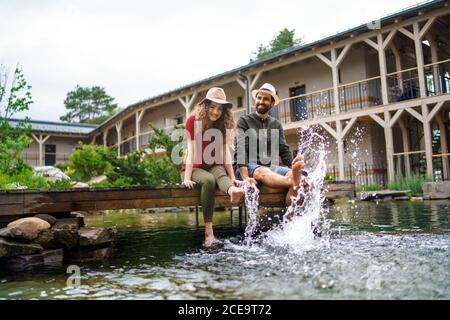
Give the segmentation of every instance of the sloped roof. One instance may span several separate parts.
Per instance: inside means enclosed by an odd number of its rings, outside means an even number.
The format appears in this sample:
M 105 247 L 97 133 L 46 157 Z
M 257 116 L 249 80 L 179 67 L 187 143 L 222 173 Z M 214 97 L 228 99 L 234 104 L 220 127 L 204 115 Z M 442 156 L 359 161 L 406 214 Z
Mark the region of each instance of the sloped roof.
M 88 124 L 77 124 L 57 122 L 31 120 L 30 120 L 26 122 L 31 125 L 32 132 L 51 132 L 55 133 L 66 134 L 87 135 L 100 125 Z M 10 119 L 8 121 L 13 128 L 22 120 L 16 119 Z

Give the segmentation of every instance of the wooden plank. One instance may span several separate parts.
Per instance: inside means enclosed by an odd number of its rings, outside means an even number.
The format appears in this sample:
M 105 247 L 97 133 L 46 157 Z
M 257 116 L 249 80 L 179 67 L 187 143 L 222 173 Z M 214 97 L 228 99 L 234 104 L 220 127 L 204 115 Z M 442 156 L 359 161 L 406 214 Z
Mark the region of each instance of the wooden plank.
M 95 201 L 99 199 L 106 200 L 121 200 L 141 198 L 166 198 L 171 196 L 171 189 L 164 189 L 162 190 L 100 190 L 102 191 L 85 190 L 77 192 L 54 192 L 34 193 L 24 194 L 24 203 L 26 204 L 30 203 L 51 202 L 83 201 Z
M 23 194 L 9 193 L 0 193 L 0 205 L 5 204 L 23 204 L 23 200 L 24 196 Z
M 0 216 L 4 216 L 11 215 L 19 214 L 23 213 L 23 204 L 1 204 L 0 207 Z

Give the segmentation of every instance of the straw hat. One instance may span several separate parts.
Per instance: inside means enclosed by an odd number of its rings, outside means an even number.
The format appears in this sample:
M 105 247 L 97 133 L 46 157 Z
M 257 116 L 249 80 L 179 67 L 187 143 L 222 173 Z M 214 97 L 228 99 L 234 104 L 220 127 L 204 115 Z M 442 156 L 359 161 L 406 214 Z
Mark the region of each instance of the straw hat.
M 201 100 L 198 104 L 202 104 L 205 100 L 207 100 L 220 104 L 224 105 L 230 108 L 234 105 L 232 103 L 226 100 L 226 96 L 224 91 L 222 88 L 218 87 L 214 87 L 210 89 L 209 89 L 205 98 Z
M 264 83 L 259 89 L 255 90 L 253 90 L 252 93 L 253 99 L 257 100 L 256 99 L 257 94 L 261 92 L 264 93 L 270 94 L 274 99 L 274 105 L 276 105 L 278 104 L 280 100 L 276 93 L 274 86 L 268 83 Z

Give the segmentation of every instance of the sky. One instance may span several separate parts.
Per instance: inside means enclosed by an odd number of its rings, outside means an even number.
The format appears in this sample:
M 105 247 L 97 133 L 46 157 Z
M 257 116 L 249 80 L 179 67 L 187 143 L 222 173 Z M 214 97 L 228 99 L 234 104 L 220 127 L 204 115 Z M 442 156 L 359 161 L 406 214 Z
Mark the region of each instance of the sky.
M 301 38 L 306 43 L 358 26 L 419 3 L 419 0 L 317 0 L 311 1 L 289 0 L 272 1 L 264 0 L 229 0 L 225 1 L 207 0 L 178 1 L 174 0 L 155 1 L 135 0 L 120 1 L 110 0 L 0 0 L 0 65 L 11 73 L 18 63 L 22 67 L 26 80 L 32 87 L 33 104 L 28 111 L 16 114 L 17 119 L 28 115 L 33 120 L 59 121 L 59 117 L 65 114 L 64 102 L 67 93 L 77 86 L 102 86 L 121 108 L 194 82 L 247 64 L 251 55 L 260 44 L 267 45 L 282 28 L 295 29 L 297 38 Z

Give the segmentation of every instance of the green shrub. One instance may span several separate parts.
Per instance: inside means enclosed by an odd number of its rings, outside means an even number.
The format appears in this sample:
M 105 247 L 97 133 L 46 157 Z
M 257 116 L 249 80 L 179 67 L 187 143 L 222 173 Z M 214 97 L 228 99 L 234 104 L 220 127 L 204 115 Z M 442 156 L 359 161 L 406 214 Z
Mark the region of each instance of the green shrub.
M 113 169 L 107 173 L 107 177 L 111 182 L 115 183 L 115 181 L 121 179 L 127 183 L 127 185 L 153 185 L 175 183 L 180 182 L 179 172 L 179 168 L 172 163 L 166 155 L 157 155 L 155 154 L 145 157 L 141 151 L 136 151 L 128 154 L 124 157 L 113 159 L 111 164 Z
M 105 155 L 108 154 L 109 156 L 109 151 L 104 150 L 104 146 L 90 145 L 85 145 L 81 144 L 81 147 L 73 152 L 70 157 L 70 162 L 71 162 L 76 173 L 81 179 L 83 181 L 89 181 L 92 177 L 104 174 L 111 169 L 111 164 L 107 160 Z
M 419 196 L 423 195 L 423 191 L 421 185 L 424 182 L 428 182 L 433 180 L 427 178 L 420 175 L 411 175 L 413 176 L 405 177 L 399 177 L 394 181 L 396 182 L 390 183 L 388 184 L 388 188 L 392 190 L 411 190 L 413 196 Z
M 59 180 L 51 181 L 47 181 L 48 187 L 51 188 L 71 188 L 72 186 L 72 182 L 71 180 L 63 179 L 57 179 Z
M 47 188 L 48 184 L 44 177 L 40 174 L 35 175 L 32 169 L 28 168 L 23 168 L 22 170 L 12 175 L 8 175 L 4 173 L 0 173 L 0 189 L 16 189 L 17 187 L 40 188 Z

